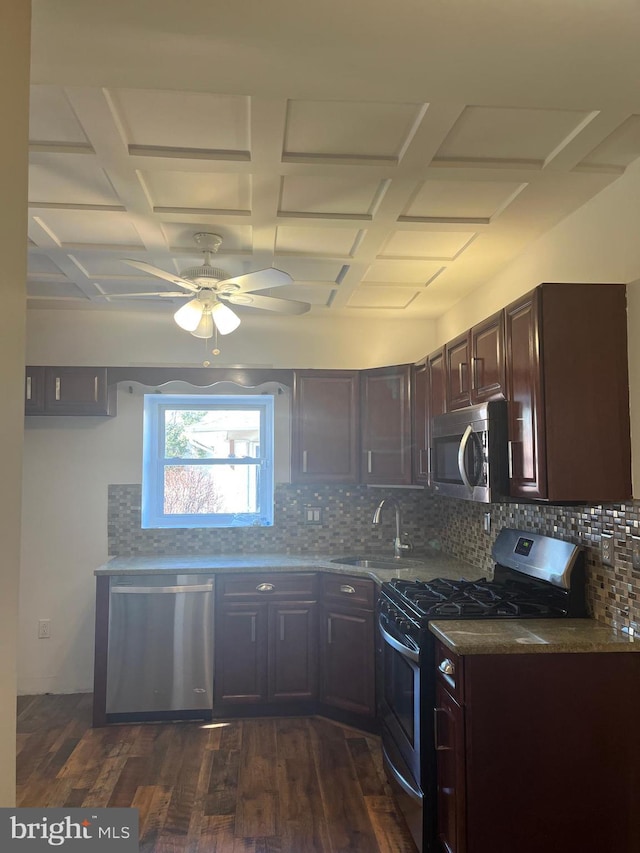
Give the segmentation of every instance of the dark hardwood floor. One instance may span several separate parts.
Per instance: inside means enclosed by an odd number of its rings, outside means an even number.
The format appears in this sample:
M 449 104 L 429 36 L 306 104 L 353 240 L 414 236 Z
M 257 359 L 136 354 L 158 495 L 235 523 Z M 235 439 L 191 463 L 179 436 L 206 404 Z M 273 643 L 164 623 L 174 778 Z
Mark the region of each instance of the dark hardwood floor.
M 238 720 L 226 722 L 130 725 L 91 729 L 91 694 L 20 697 L 18 701 L 17 806 L 134 807 L 140 809 L 140 851 L 163 853 L 343 853 L 415 853 L 415 847 L 384 779 L 378 738 L 316 717 Z

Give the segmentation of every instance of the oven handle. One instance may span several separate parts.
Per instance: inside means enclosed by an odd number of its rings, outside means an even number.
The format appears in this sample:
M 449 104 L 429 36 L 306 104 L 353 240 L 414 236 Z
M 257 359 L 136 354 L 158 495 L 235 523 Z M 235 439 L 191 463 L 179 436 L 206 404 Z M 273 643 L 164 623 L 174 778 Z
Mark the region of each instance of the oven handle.
M 382 746 L 383 758 L 384 758 L 386 767 L 390 770 L 394 778 L 405 793 L 412 799 L 422 801 L 423 797 L 422 793 L 412 786 L 402 774 L 397 769 L 393 764 L 383 744 Z
M 465 456 L 468 443 L 473 433 L 472 425 L 468 424 L 461 440 L 458 452 L 458 466 L 461 478 L 464 484 L 472 491 L 473 487 L 468 477 L 465 465 Z
M 379 630 L 385 642 L 405 657 L 417 663 L 419 662 L 419 653 L 411 649 L 392 636 L 383 626 L 381 618 L 379 616 L 378 623 Z

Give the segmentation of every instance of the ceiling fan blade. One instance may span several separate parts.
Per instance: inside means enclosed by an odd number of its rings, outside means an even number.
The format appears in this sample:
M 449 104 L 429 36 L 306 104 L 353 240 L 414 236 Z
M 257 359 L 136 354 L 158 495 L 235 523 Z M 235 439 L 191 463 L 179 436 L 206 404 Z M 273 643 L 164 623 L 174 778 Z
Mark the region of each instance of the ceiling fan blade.
M 230 278 L 218 283 L 217 287 L 218 291 L 224 293 L 224 286 L 229 283 L 239 286 L 241 292 L 253 292 L 293 283 L 292 277 L 285 272 L 274 268 L 267 268 L 261 270 Z
M 305 313 L 310 310 L 310 304 L 305 302 L 297 301 L 265 296 L 257 296 L 252 293 L 242 294 L 238 294 L 237 299 L 232 295 L 228 297 L 222 297 L 224 301 L 233 304 L 244 305 L 255 308 L 263 309 L 285 314 L 296 315 Z
M 96 298 L 103 298 L 114 299 L 118 298 L 143 297 L 147 296 L 152 297 L 179 298 L 189 298 L 190 294 L 183 291 L 177 292 L 172 292 L 164 291 L 162 292 L 144 292 L 104 294 L 96 294 Z
M 131 259 L 122 259 L 124 263 L 154 276 L 168 281 L 174 284 L 185 288 L 193 292 L 199 292 L 200 288 L 192 282 L 177 275 L 163 270 L 147 263 Z

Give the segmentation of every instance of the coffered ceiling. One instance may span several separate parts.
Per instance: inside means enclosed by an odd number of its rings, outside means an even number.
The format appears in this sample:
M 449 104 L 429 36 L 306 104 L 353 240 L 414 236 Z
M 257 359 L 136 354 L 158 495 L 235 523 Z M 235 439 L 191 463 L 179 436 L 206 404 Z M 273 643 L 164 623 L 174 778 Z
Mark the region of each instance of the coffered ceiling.
M 73 0 L 37 0 L 34 4 L 33 87 L 31 93 L 28 291 L 32 305 L 142 310 L 164 306 L 174 310 L 181 301 L 147 297 L 125 300 L 121 294 L 175 289 L 122 263 L 122 257 L 142 260 L 176 274 L 202 260 L 193 233 L 211 230 L 224 238 L 215 263 L 233 276 L 273 265 L 291 274 L 295 284 L 277 289 L 277 295 L 311 302 L 314 315 L 437 317 L 496 273 L 532 241 L 620 176 L 640 152 L 640 96 L 621 93 L 623 66 L 591 87 L 578 73 L 598 46 L 626 63 L 629 33 L 611 32 L 581 4 L 580 27 L 565 19 L 560 36 L 547 28 L 558 4 L 541 4 L 530 38 L 539 42 L 533 52 L 511 0 L 486 4 L 493 24 L 490 41 L 482 41 L 481 3 L 421 4 L 399 0 L 392 28 L 384 15 L 369 21 L 366 10 L 392 8 L 362 0 L 324 5 L 328 20 L 281 0 L 269 4 L 269 25 L 262 27 L 264 8 L 255 3 L 208 3 L 223 14 L 218 18 L 203 4 L 108 2 L 101 11 Z M 430 45 L 438 33 L 439 70 L 431 54 L 415 55 L 420 33 Z M 545 62 L 544 32 L 558 86 L 554 91 Z M 630 7 L 615 3 L 607 9 L 622 24 Z M 475 15 L 480 44 L 470 42 Z

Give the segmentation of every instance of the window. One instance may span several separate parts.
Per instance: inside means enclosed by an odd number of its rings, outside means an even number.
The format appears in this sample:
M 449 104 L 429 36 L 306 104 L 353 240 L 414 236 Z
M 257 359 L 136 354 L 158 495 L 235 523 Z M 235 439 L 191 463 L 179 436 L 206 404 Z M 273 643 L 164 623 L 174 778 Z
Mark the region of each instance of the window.
M 142 480 L 142 528 L 151 528 L 268 526 L 273 524 L 273 399 L 272 395 L 203 397 L 199 395 L 169 395 L 151 394 L 144 397 L 143 469 Z

